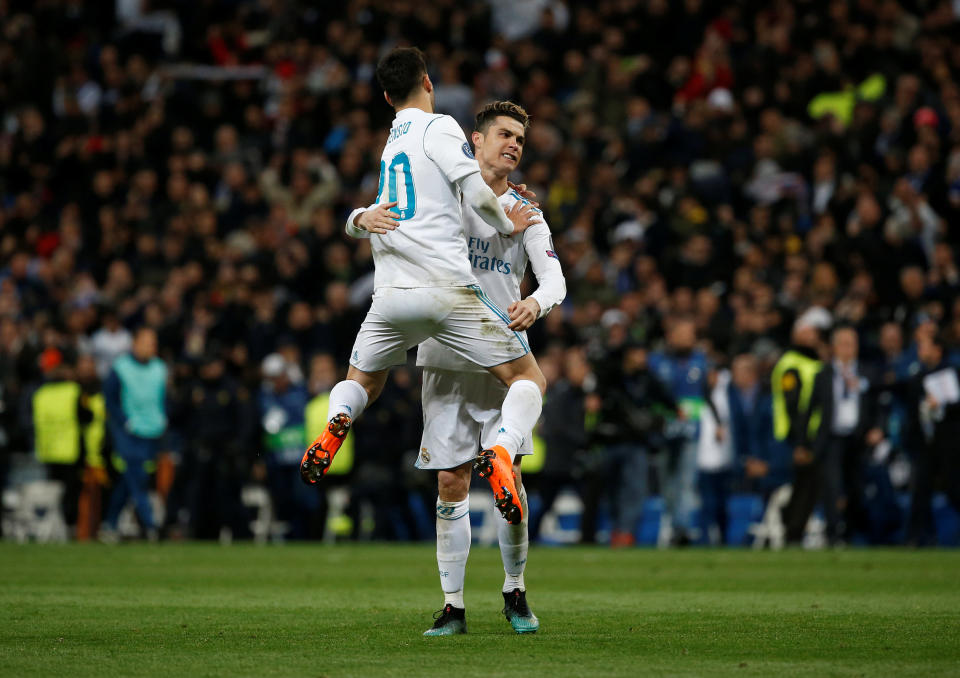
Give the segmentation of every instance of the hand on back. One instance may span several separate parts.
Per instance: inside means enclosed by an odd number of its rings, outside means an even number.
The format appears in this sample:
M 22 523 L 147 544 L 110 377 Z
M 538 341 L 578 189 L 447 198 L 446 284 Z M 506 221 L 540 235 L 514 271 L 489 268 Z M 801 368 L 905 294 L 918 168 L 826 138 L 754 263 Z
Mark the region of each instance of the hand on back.
M 392 210 L 398 203 L 395 201 L 375 206 L 375 208 L 362 212 L 354 221 L 355 226 L 374 234 L 384 234 L 399 227 L 399 219 L 400 215 Z

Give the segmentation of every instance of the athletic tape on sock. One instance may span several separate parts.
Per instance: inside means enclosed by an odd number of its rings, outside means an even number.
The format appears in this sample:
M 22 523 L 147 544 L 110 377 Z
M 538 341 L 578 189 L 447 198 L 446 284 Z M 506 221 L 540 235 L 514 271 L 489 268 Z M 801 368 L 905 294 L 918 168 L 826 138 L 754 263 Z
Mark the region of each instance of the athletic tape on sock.
M 436 509 L 437 517 L 444 520 L 456 520 L 466 516 L 469 512 L 469 498 L 456 502 L 449 502 L 438 499 L 436 505 Z

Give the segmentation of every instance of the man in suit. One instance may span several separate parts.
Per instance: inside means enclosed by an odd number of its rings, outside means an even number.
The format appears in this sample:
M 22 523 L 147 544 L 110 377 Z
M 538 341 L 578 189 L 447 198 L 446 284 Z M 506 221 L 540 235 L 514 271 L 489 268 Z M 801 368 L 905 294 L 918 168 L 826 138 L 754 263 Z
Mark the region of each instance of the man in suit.
M 927 333 L 918 338 L 917 352 L 923 369 L 909 381 L 907 401 L 911 447 L 915 452 L 913 471 L 913 493 L 907 543 L 919 546 L 932 544 L 932 521 L 931 498 L 936 488 L 944 491 L 955 510 L 960 511 L 960 453 L 957 448 L 960 437 L 960 400 L 957 395 L 960 372 L 946 362 L 946 347 L 942 335 Z
M 810 409 L 821 413 L 821 423 L 814 436 L 811 448 L 819 471 L 819 494 L 823 503 L 829 543 L 836 544 L 848 540 L 857 529 L 864 527 L 862 487 L 865 450 L 871 449 L 883 439 L 883 434 L 876 421 L 876 407 L 871 378 L 858 360 L 859 346 L 857 332 L 850 326 L 841 326 L 834 329 L 831 339 L 832 358 L 815 378 Z M 810 496 L 808 516 L 817 496 Z
M 772 396 L 769 388 L 760 381 L 760 368 L 755 355 L 744 353 L 735 357 L 732 363 L 731 381 L 728 387 L 728 397 L 730 405 L 730 431 L 736 464 L 743 474 L 737 484 L 743 491 L 760 493 L 766 501 L 774 490 L 790 481 L 792 468 L 792 449 L 788 442 L 778 440 L 774 437 Z

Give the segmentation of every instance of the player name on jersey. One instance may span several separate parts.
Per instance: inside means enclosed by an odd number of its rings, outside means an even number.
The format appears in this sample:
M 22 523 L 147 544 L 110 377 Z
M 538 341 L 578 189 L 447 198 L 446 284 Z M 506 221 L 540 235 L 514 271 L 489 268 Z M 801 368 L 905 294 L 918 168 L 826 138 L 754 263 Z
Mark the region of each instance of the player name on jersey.
M 412 122 L 410 121 L 399 124 L 391 129 L 387 143 L 390 143 L 407 134 L 411 128 Z

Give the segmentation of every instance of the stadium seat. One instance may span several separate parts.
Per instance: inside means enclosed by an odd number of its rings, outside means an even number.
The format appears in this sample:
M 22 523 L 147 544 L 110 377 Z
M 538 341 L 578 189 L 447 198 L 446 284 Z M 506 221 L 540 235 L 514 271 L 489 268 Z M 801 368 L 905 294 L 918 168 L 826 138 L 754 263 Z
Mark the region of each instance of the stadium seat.
M 256 543 L 266 543 L 270 540 L 273 533 L 273 507 L 268 491 L 261 485 L 249 485 L 242 488 L 241 499 L 244 506 L 252 510 L 254 518 L 250 523 L 251 532 Z
M 431 539 L 435 537 L 435 506 L 431 504 L 428 506 L 421 493 L 415 492 L 408 492 L 408 506 L 412 520 L 415 533 L 412 539 L 421 540 Z
M 902 491 L 895 493 L 895 502 L 900 515 L 899 528 L 891 534 L 892 543 L 897 544 L 902 544 L 906 541 L 908 529 L 911 503 L 911 497 L 909 492 Z
M 635 534 L 637 545 L 653 546 L 657 545 L 660 532 L 661 521 L 665 506 L 663 497 L 658 496 L 653 496 L 646 499 L 643 506 L 642 516 Z
M 946 495 L 938 493 L 932 498 L 932 509 L 936 536 L 938 545 L 942 547 L 955 547 L 960 546 L 960 515 L 951 505 Z
M 951 506 L 947 497 L 941 493 L 936 493 L 931 500 L 931 507 L 933 519 L 933 531 L 936 537 L 937 546 L 945 547 L 960 547 L 960 515 Z M 908 534 L 911 505 L 911 495 L 907 492 L 897 492 L 896 497 L 896 503 L 900 510 L 901 520 L 899 529 L 891 535 L 892 543 L 900 544 L 906 541 Z
M 68 529 L 61 510 L 61 500 L 64 490 L 63 484 L 55 481 L 37 481 L 26 482 L 19 487 L 19 491 L 4 494 L 4 504 L 13 510 L 10 522 L 10 532 L 16 541 L 23 543 L 31 540 L 42 543 L 65 542 L 68 537 Z
M 580 538 L 580 523 L 583 510 L 583 505 L 578 495 L 570 490 L 559 493 L 550 511 L 545 514 L 542 520 L 540 538 L 543 543 L 556 545 L 577 543 Z
M 324 542 L 333 543 L 339 538 L 348 538 L 352 531 L 353 524 L 351 519 L 346 513 L 346 509 L 349 502 L 349 490 L 343 486 L 332 486 L 326 492 L 328 507 L 326 527 L 324 534 Z
M 792 491 L 792 485 L 783 485 L 773 492 L 769 499 L 761 521 L 753 524 L 748 529 L 749 534 L 753 536 L 753 549 L 761 549 L 767 546 L 775 550 L 782 549 L 785 544 L 786 536 L 786 529 L 782 519 L 782 511 L 789 501 Z
M 750 542 L 750 525 L 759 522 L 763 519 L 764 509 L 763 499 L 760 495 L 751 493 L 733 494 L 727 502 L 727 513 L 726 544 L 732 546 L 744 546 Z

